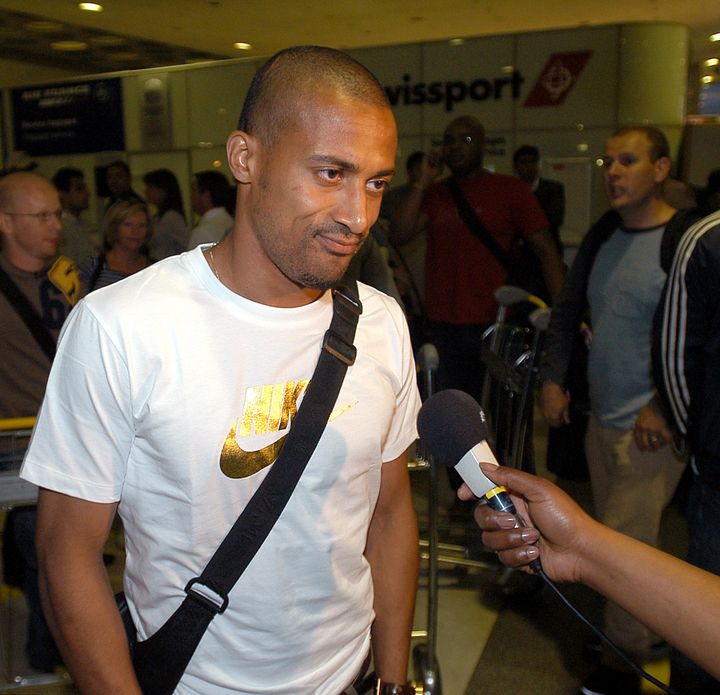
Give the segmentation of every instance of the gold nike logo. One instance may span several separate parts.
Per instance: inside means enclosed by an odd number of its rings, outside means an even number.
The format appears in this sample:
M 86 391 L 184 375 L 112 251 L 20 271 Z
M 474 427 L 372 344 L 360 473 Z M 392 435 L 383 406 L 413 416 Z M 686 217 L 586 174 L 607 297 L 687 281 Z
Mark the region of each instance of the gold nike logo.
M 287 437 L 287 432 L 273 443 L 254 451 L 245 451 L 238 443 L 238 426 L 240 438 L 256 434 L 264 434 L 288 429 L 297 412 L 298 400 L 310 381 L 303 381 L 249 388 L 246 394 L 243 415 L 234 422 L 227 435 L 220 456 L 220 468 L 225 476 L 236 479 L 249 477 L 270 465 L 277 459 Z M 332 411 L 329 422 L 353 407 L 355 403 Z

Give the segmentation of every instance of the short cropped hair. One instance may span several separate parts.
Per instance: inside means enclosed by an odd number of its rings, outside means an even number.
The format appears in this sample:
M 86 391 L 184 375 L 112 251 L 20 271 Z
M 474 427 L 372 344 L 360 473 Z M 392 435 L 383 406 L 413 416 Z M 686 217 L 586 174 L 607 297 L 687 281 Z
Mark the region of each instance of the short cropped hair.
M 516 149 L 513 155 L 513 164 L 516 166 L 520 158 L 531 156 L 535 161 L 539 161 L 540 157 L 539 149 L 532 145 L 523 145 Z
M 77 178 L 84 178 L 84 174 L 82 170 L 70 167 L 63 167 L 56 172 L 52 179 L 53 183 L 58 190 L 64 192 L 69 192 L 72 179 Z
M 230 185 L 226 176 L 221 172 L 214 170 L 206 170 L 194 174 L 199 192 L 208 192 L 213 206 L 218 207 L 225 207 L 228 203 L 231 192 Z
M 316 46 L 297 46 L 280 51 L 261 67 L 255 75 L 245 99 L 239 120 L 238 129 L 253 135 L 266 145 L 271 146 L 279 133 L 286 128 L 303 104 L 301 99 L 312 92 L 332 89 L 370 104 L 390 107 L 383 88 L 371 72 L 348 54 L 331 48 Z
M 641 125 L 637 126 L 626 126 L 619 129 L 613 133 L 612 137 L 618 137 L 630 134 L 636 132 L 644 134 L 650 144 L 649 156 L 651 161 L 654 162 L 664 157 L 670 158 L 670 147 L 667 138 L 662 130 L 656 126 L 648 125 Z

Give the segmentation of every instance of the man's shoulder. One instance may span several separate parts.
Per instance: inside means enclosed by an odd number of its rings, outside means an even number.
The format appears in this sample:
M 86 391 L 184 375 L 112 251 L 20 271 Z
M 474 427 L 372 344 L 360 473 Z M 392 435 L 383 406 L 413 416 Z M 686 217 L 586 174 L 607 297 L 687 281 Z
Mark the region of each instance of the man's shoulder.
M 687 255 L 691 254 L 695 249 L 700 249 L 714 260 L 720 260 L 720 210 L 713 213 L 695 220 L 693 224 L 686 228 L 678 244 L 678 252 Z

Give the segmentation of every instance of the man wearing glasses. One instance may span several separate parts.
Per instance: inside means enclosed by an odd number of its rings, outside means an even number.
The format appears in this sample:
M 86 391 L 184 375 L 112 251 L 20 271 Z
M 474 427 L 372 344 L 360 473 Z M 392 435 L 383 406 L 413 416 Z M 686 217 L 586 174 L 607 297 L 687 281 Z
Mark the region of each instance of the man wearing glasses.
M 0 419 L 35 416 L 42 400 L 59 331 L 80 293 L 76 270 L 65 258 L 54 262 L 61 233 L 61 207 L 57 190 L 48 180 L 35 174 L 23 172 L 10 174 L 0 180 L 0 352 Z M 14 509 L 7 521 L 4 543 L 12 545 L 16 551 L 22 577 L 17 577 L 28 602 L 28 639 L 25 652 L 32 668 L 50 673 L 61 661 L 42 613 L 39 599 L 34 538 L 36 514 L 34 505 Z

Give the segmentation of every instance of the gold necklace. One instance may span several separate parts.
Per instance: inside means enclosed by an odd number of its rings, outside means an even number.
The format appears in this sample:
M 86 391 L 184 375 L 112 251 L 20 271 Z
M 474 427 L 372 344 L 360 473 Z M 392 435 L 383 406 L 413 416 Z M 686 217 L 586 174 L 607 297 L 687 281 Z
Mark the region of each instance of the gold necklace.
M 215 244 L 209 248 L 209 254 L 210 264 L 214 274 L 218 281 L 222 283 L 218 273 L 214 258 L 213 250 L 217 244 Z

